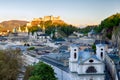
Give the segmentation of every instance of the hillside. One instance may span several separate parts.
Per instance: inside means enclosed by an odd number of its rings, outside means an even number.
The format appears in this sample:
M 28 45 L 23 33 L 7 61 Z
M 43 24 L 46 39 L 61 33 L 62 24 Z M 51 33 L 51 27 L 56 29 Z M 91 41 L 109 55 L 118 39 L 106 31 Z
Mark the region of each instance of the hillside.
M 4 21 L 0 23 L 0 31 L 10 30 L 10 32 L 13 28 L 21 26 L 26 25 L 27 22 L 28 24 L 28 21 L 16 20 L 10 20 L 8 21 Z
M 31 21 L 30 25 L 31 23 L 31 26 L 36 26 L 46 24 L 48 25 L 57 24 L 57 25 L 66 24 L 63 20 L 50 20 L 46 21 Z
M 105 34 L 103 35 L 105 40 L 105 37 L 109 39 L 113 38 L 112 37 L 113 29 L 116 28 L 116 25 L 117 27 L 120 23 L 120 13 L 116 13 L 118 14 L 115 14 L 107 18 L 102 21 L 101 22 L 101 23 L 96 30 L 97 32 L 101 32 Z
M 57 20 L 57 21 L 45 21 L 45 22 L 41 22 L 39 23 L 40 26 L 31 26 L 31 27 L 29 27 L 29 30 L 31 32 L 37 31 L 38 29 L 45 30 L 45 33 L 49 35 L 52 33 L 54 34 L 57 29 L 60 38 L 61 37 L 61 35 L 65 37 L 65 36 L 68 36 L 73 33 L 74 31 L 77 31 L 77 28 L 75 26 L 70 25 L 61 20 Z M 36 24 L 38 24 L 37 22 Z M 35 23 L 35 22 L 34 22 Z M 35 25 L 35 24 L 34 25 Z
M 96 26 L 97 25 L 93 26 L 95 25 L 91 26 L 88 26 L 84 28 L 79 29 L 79 32 L 86 34 L 92 30 L 93 28 L 95 32 L 98 33 L 103 33 L 102 38 L 104 39 L 108 39 L 106 40 L 111 39 L 112 39 L 112 35 L 116 32 L 119 32 L 115 30 L 119 29 L 117 28 L 120 23 L 120 13 L 116 13 L 118 14 L 114 14 L 108 17 L 103 20 L 102 20 L 100 24 Z M 116 34 L 115 33 L 115 35 L 116 35 Z

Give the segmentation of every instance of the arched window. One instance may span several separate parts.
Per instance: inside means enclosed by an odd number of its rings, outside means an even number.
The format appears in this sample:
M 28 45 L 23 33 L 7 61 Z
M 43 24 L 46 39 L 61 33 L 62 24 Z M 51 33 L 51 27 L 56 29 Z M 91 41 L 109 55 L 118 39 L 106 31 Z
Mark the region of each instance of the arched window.
M 103 58 L 103 52 L 101 52 L 101 58 Z
M 76 55 L 77 56 L 75 52 L 74 54 L 74 58 L 76 59 Z
M 88 67 L 88 69 L 86 71 L 86 73 L 96 73 L 97 71 L 94 66 L 92 66 Z

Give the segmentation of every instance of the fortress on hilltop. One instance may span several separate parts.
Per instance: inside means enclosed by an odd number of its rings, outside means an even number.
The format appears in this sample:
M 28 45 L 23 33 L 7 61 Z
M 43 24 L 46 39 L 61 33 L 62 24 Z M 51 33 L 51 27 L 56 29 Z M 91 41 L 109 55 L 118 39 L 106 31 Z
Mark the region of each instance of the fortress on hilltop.
M 55 17 L 51 15 L 52 16 L 44 16 L 43 18 L 39 17 L 41 18 L 33 18 L 33 20 L 29 23 L 27 23 L 27 26 L 35 26 L 42 22 L 49 21 L 57 21 L 61 20 L 60 17 L 60 16 Z
M 43 18 L 39 17 L 41 18 L 34 18 L 33 21 L 51 21 L 49 20 L 53 21 L 56 20 L 60 20 L 60 16 L 55 17 L 53 16 L 44 16 Z

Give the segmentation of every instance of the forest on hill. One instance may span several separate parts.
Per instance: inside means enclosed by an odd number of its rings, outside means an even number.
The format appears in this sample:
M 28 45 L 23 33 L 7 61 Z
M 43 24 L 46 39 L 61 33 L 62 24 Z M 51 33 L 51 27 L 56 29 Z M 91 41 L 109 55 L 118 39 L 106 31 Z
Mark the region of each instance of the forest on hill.
M 64 23 L 54 23 L 51 21 L 45 21 L 47 22 L 43 22 L 39 24 L 41 26 L 33 26 L 29 28 L 29 31 L 32 32 L 36 31 L 40 29 L 41 30 L 45 30 L 45 33 L 49 35 L 52 33 L 54 34 L 57 29 L 58 33 L 62 35 L 62 36 L 66 36 L 66 37 L 73 33 L 73 32 L 78 30 L 78 28 L 74 26 Z
M 96 33 L 102 33 L 105 35 L 102 35 L 109 39 L 113 38 L 112 37 L 113 31 L 118 25 L 119 27 L 120 21 L 120 13 L 116 13 L 116 14 L 110 16 L 101 21 L 102 22 L 98 25 L 94 26 L 88 26 L 84 28 L 79 30 L 79 31 L 83 33 L 87 33 L 93 29 Z M 114 32 L 115 32 L 115 31 L 114 30 Z

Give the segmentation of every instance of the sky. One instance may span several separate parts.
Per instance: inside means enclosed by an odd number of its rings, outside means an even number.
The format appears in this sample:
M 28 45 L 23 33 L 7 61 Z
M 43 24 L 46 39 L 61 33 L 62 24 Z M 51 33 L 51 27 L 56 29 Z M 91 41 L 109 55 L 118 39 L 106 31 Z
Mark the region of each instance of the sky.
M 66 23 L 78 26 L 85 25 L 95 25 L 100 24 L 101 21 L 110 16 L 117 13 L 120 13 L 120 0 L 0 0 L 0 22 L 10 20 L 25 20 L 30 21 L 34 18 L 44 17 L 45 16 L 50 15 L 57 16 L 61 16 L 61 19 L 65 21 Z

